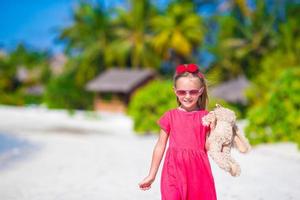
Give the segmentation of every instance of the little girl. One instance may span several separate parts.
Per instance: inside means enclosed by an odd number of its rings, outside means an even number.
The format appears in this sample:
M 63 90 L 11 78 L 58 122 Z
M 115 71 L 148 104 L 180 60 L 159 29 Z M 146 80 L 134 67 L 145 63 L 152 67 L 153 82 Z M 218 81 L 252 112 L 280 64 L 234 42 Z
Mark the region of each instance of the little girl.
M 165 112 L 157 122 L 161 128 L 159 138 L 155 146 L 153 153 L 150 171 L 148 176 L 138 184 L 141 190 L 148 190 L 155 179 L 169 137 L 170 135 L 169 145 L 166 154 L 162 170 L 161 183 L 161 200 L 217 200 L 215 186 L 207 153 L 208 146 L 205 145 L 206 139 L 210 131 L 210 127 L 203 126 L 201 118 L 209 112 L 205 109 L 208 98 L 207 91 L 207 86 L 205 82 L 204 75 L 198 70 L 198 66 L 194 64 L 185 64 L 177 66 L 174 78 L 174 89 L 179 107 Z

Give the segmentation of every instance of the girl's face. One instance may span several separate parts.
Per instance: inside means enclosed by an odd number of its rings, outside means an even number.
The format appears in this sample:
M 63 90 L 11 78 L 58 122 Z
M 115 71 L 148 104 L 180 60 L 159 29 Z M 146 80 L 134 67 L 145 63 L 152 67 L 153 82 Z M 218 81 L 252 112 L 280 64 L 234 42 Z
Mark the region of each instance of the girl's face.
M 203 87 L 201 87 L 201 85 L 200 80 L 196 77 L 180 77 L 176 82 L 176 89 L 175 87 L 173 88 L 176 95 L 181 104 L 181 107 L 185 109 L 187 111 L 191 111 L 196 110 L 198 106 L 197 103 L 198 99 L 202 93 L 203 91 Z

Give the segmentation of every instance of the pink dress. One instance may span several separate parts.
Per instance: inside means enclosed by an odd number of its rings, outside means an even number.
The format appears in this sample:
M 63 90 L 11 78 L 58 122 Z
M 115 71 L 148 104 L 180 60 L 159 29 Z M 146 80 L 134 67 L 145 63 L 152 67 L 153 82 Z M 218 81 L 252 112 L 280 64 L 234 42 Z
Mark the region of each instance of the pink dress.
M 162 200 L 217 200 L 214 181 L 210 165 L 205 147 L 206 134 L 210 132 L 209 127 L 202 126 L 201 118 L 209 112 L 205 110 L 200 110 L 189 112 L 176 108 L 165 112 L 157 122 L 160 127 L 169 135 L 169 146 L 166 152 L 165 158 L 162 170 L 161 183 L 161 196 Z

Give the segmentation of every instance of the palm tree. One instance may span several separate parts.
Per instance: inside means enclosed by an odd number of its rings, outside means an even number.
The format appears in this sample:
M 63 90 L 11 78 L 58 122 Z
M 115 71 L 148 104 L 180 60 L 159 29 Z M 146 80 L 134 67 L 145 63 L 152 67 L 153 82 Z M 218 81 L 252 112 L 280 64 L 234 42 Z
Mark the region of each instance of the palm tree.
M 195 49 L 200 45 L 204 38 L 204 26 L 201 17 L 195 13 L 192 3 L 186 3 L 172 2 L 167 8 L 166 13 L 156 16 L 151 20 L 151 26 L 154 32 L 154 36 L 151 41 L 152 45 L 157 52 L 164 60 L 168 60 L 173 54 L 177 62 L 186 62 L 191 60 L 192 56 L 191 56 Z
M 79 85 L 83 85 L 89 80 L 95 77 L 95 75 L 106 67 L 104 59 L 105 50 L 109 44 L 110 40 L 114 37 L 112 33 L 112 28 L 110 23 L 111 19 L 108 11 L 104 9 L 101 5 L 94 5 L 84 2 L 80 2 L 80 3 L 74 12 L 73 20 L 74 22 L 71 26 L 63 29 L 59 37 L 59 39 L 66 42 L 66 52 L 69 56 L 69 60 L 70 62 L 66 65 L 72 68 L 77 68 L 75 79 Z M 70 61 L 75 58 L 76 62 Z
M 216 76 L 222 74 L 219 81 L 229 79 L 237 76 L 243 74 L 250 78 L 256 74 L 259 70 L 259 63 L 263 56 L 277 45 L 276 34 L 276 30 L 274 30 L 275 16 L 267 12 L 266 11 L 266 5 L 264 1 L 258 1 L 254 11 L 250 12 L 250 10 L 245 8 L 246 4 L 241 1 L 235 1 L 231 15 L 218 17 L 219 30 L 217 38 L 217 43 L 213 46 L 212 51 L 216 56 L 217 58 L 211 69 L 211 75 Z
M 73 16 L 73 21 L 74 21 L 72 25 L 68 27 L 63 29 L 59 37 L 60 40 L 64 41 L 67 45 L 66 52 L 70 54 L 74 52 L 71 51 L 83 51 L 88 45 L 95 44 L 99 44 L 99 46 L 103 48 L 106 44 L 110 36 L 110 16 L 108 12 L 100 5 L 93 5 L 89 3 L 81 1 L 75 9 Z
M 113 32 L 115 33 L 115 37 L 107 49 L 105 57 L 106 62 L 112 64 L 118 64 L 122 66 L 127 65 L 134 67 L 157 67 L 159 63 L 158 58 L 153 50 L 150 45 L 150 41 L 152 36 L 149 27 L 149 21 L 155 13 L 155 8 L 151 5 L 149 0 L 131 0 L 129 6 L 128 10 L 121 9 L 117 10 L 117 17 L 112 23 L 114 27 Z

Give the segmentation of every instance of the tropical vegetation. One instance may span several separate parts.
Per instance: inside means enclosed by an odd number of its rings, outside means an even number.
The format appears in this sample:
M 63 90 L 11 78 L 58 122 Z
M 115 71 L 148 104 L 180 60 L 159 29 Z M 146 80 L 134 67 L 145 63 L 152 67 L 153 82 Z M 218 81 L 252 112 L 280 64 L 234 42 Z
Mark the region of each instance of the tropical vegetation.
M 219 102 L 236 110 L 239 116 L 245 117 L 248 121 L 246 132 L 252 143 L 283 141 L 297 141 L 300 145 L 299 126 L 297 122 L 299 115 L 299 94 L 300 38 L 300 4 L 294 1 L 260 1 L 256 0 L 204 1 L 186 1 L 170 0 L 162 5 L 153 0 L 130 0 L 123 3 L 124 7 L 104 7 L 101 2 L 80 1 L 72 13 L 73 23 L 58 32 L 58 40 L 65 44 L 64 54 L 68 59 L 59 74 L 53 73 L 50 60 L 53 55 L 47 51 L 37 51 L 22 44 L 5 53 L 0 53 L 0 103 L 13 105 L 44 104 L 51 108 L 82 109 L 91 109 L 93 95 L 85 90 L 86 83 L 104 71 L 114 66 L 121 68 L 153 68 L 158 72 L 161 79 L 148 84 L 141 90 L 136 92 L 129 105 L 128 114 L 133 117 L 135 130 L 141 134 L 147 132 L 157 132 L 156 121 L 163 111 L 173 106 L 175 102 L 172 96 L 170 79 L 177 64 L 191 62 L 199 63 L 208 80 L 215 85 L 242 75 L 252 83 L 246 93 L 247 103 L 244 108 L 239 105 L 217 99 L 211 98 L 211 103 Z

